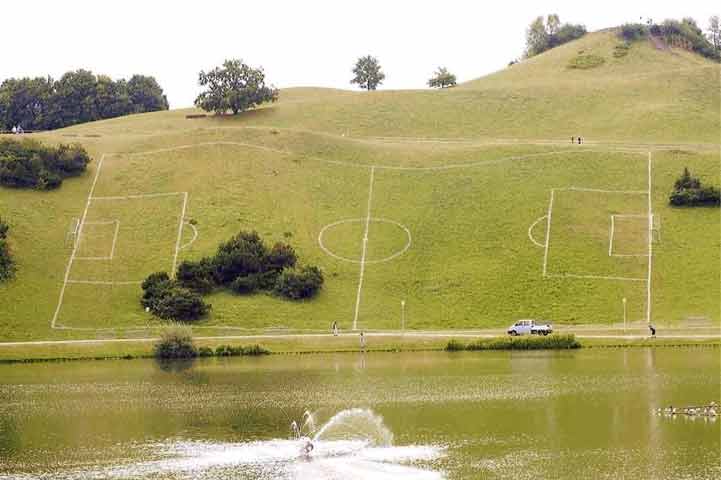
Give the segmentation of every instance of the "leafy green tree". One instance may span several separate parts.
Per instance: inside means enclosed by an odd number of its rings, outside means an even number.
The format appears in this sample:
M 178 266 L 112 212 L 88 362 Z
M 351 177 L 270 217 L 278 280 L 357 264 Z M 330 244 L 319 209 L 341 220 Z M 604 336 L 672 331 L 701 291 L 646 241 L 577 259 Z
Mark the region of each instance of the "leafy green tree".
M 445 67 L 439 67 L 434 74 L 428 81 L 428 86 L 432 88 L 442 88 L 451 87 L 456 85 L 456 76 L 448 71 Z
M 34 130 L 43 129 L 50 118 L 51 99 L 54 88 L 54 81 L 50 78 L 40 77 L 36 78 L 6 79 L 0 86 L 0 129 L 9 129 L 18 125 L 27 130 Z
M 567 24 L 562 24 L 557 14 L 549 14 L 544 22 L 544 18 L 540 16 L 533 20 L 526 32 L 526 57 L 531 57 L 539 54 L 547 50 L 581 37 L 587 33 L 586 29 L 583 25 Z
M 721 51 L 721 21 L 718 15 L 710 17 L 709 22 L 708 33 L 708 37 L 710 42 L 713 46 L 716 51 Z
M 526 56 L 531 57 L 540 53 L 548 49 L 549 47 L 549 37 L 544 22 L 543 17 L 539 16 L 528 27 L 526 34 Z
M 262 68 L 252 68 L 239 59 L 225 60 L 222 67 L 218 67 L 208 72 L 201 71 L 199 75 L 199 84 L 206 89 L 195 99 L 195 105 L 206 111 L 213 111 L 218 114 L 224 114 L 230 110 L 234 115 L 252 108 L 263 103 L 276 101 L 278 97 L 278 90 L 272 86 L 265 85 L 265 74 Z
M 386 75 L 382 72 L 378 59 L 370 55 L 368 55 L 358 59 L 353 69 L 354 78 L 351 80 L 351 84 L 357 84 L 362 88 L 368 90 L 376 90 L 379 85 L 383 83 Z
M 0 185 L 18 188 L 34 188 L 42 190 L 47 190 L 59 187 L 63 179 L 79 175 L 85 171 L 90 158 L 85 150 L 80 145 L 61 145 L 57 147 L 45 146 L 39 142 L 27 138 L 20 142 L 9 139 L 1 139 L 0 144 Z
M 127 94 L 129 98 L 133 113 L 140 113 L 164 110 L 168 110 L 169 106 L 167 98 L 162 89 L 155 78 L 151 76 L 137 75 L 133 75 L 127 83 Z

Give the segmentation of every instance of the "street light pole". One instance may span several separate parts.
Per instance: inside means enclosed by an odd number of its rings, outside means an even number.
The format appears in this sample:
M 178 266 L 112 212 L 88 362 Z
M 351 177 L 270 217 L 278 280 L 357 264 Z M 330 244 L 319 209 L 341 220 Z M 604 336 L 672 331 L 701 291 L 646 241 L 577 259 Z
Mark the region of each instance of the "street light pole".
M 402 332 L 404 333 L 405 327 L 405 300 L 401 300 L 401 308 L 402 312 L 401 321 Z
M 622 300 L 623 306 L 623 310 L 624 328 L 624 333 L 627 334 L 627 300 L 625 297 Z

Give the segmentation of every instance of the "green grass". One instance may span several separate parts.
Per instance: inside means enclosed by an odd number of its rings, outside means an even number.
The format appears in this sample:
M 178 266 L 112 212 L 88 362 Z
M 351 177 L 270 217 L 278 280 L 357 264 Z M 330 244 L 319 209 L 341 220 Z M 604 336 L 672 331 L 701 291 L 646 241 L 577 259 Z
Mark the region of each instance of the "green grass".
M 218 244 L 243 229 L 255 229 L 268 241 L 289 241 L 305 263 L 322 266 L 327 282 L 314 300 L 293 303 L 265 295 L 239 296 L 220 291 L 208 297 L 213 313 L 194 328 L 196 334 L 237 334 L 267 330 L 326 331 L 335 319 L 345 331 L 353 324 L 360 265 L 328 256 L 317 240 L 325 225 L 348 220 L 324 231 L 323 244 L 340 258 L 359 259 L 362 253 L 371 169 L 375 165 L 365 269 L 358 320 L 360 329 L 397 329 L 400 325 L 400 302 L 405 299 L 407 329 L 502 328 L 518 318 L 537 318 L 560 324 L 610 324 L 622 319 L 622 298 L 627 298 L 630 322 L 645 319 L 645 282 L 562 277 L 572 275 L 646 278 L 646 257 L 608 257 L 610 215 L 646 214 L 647 195 L 574 191 L 568 187 L 645 191 L 647 184 L 647 151 L 620 152 L 611 143 L 684 143 L 684 149 L 667 151 L 653 145 L 653 207 L 661 222 L 661 242 L 653 244 L 653 321 L 666 325 L 682 324 L 687 317 L 705 317 L 717 325 L 721 316 L 717 285 L 720 274 L 719 209 L 672 209 L 666 204 L 674 180 L 686 165 L 706 183 L 721 185 L 717 147 L 719 126 L 718 67 L 685 52 L 659 52 L 642 42 L 633 45 L 622 59 L 612 55 L 618 42 L 611 33 L 597 33 L 495 74 L 445 91 L 384 91 L 365 93 L 318 89 L 283 90 L 279 104 L 235 117 L 184 119 L 189 110 L 146 114 L 86 124 L 38 136 L 49 142 L 81 141 L 95 157 L 87 174 L 51 192 L 0 189 L 0 214 L 12 224 L 11 248 L 18 265 L 17 279 L 0 286 L 0 340 L 126 337 L 158 332 L 165 325 L 141 309 L 139 285 L 69 284 L 57 323 L 80 330 L 50 329 L 70 251 L 64 239 L 71 219 L 81 217 L 101 155 L 108 152 L 93 195 L 110 197 L 166 192 L 188 192 L 185 220 L 194 220 L 200 236 L 179 254 L 178 261 L 212 255 Z M 70 273 L 71 281 L 136 282 L 155 270 L 171 270 L 184 195 L 162 197 L 92 201 L 86 218 L 90 222 L 118 221 L 119 229 L 112 261 L 76 260 Z M 618 217 L 614 252 L 644 253 L 648 243 L 644 219 Z M 77 255 L 104 256 L 111 250 L 115 224 L 88 224 Z M 542 277 L 547 223 L 541 220 L 531 234 L 543 245 L 535 246 L 527 236 L 530 225 L 545 214 L 555 188 L 547 267 L 550 278 Z M 590 72 L 565 68 L 581 52 L 605 59 Z M 378 137 L 465 138 L 457 142 L 418 142 Z M 570 146 L 571 134 L 606 145 Z M 184 226 L 180 244 L 191 241 L 193 230 Z M 409 239 L 409 250 L 387 262 L 375 263 L 405 249 Z M 535 141 L 559 139 L 555 145 Z

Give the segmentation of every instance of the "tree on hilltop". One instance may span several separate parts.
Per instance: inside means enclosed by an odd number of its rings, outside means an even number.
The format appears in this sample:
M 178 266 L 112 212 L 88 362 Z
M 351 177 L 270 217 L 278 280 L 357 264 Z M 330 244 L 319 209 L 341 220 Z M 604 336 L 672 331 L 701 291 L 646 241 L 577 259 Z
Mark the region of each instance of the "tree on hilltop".
M 711 43 L 716 51 L 721 51 L 721 21 L 718 15 L 710 17 L 708 30 L 709 34 L 708 35 L 710 43 Z
M 549 14 L 545 19 L 541 16 L 537 17 L 529 26 L 526 33 L 526 57 L 531 57 L 539 54 L 547 50 L 581 37 L 586 34 L 586 29 L 583 25 L 569 24 L 570 23 L 561 24 L 560 17 L 556 14 Z
M 353 69 L 354 77 L 351 81 L 351 84 L 357 84 L 362 88 L 368 90 L 376 90 L 378 85 L 382 84 L 385 77 L 385 75 L 382 71 L 379 63 L 377 59 L 371 55 L 367 55 L 358 59 Z
M 222 67 L 218 67 L 206 73 L 201 71 L 199 75 L 199 86 L 207 88 L 195 99 L 195 105 L 206 111 L 213 111 L 218 114 L 223 114 L 230 110 L 234 115 L 266 102 L 275 102 L 278 97 L 278 89 L 265 83 L 265 74 L 262 68 L 252 68 L 239 59 L 225 60 Z
M 448 71 L 445 67 L 439 67 L 434 74 L 428 81 L 428 86 L 432 88 L 442 88 L 451 87 L 456 85 L 456 76 Z

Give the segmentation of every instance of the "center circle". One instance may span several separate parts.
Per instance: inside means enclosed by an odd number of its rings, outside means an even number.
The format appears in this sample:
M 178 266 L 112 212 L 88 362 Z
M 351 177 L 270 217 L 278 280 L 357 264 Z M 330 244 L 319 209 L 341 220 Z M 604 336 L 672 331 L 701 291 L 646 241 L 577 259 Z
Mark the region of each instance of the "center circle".
M 340 253 L 328 247 L 328 243 L 333 244 L 333 240 L 340 241 L 346 240 L 350 235 L 354 242 L 361 242 L 357 244 L 362 250 L 364 241 L 363 237 L 365 232 L 366 223 L 382 225 L 395 227 L 394 230 L 400 230 L 405 240 L 397 243 L 399 245 L 403 242 L 402 246 L 394 246 L 396 250 L 391 250 L 391 253 L 381 258 L 375 259 L 369 257 L 369 250 L 368 245 L 365 246 L 366 250 L 365 264 L 372 264 L 386 262 L 394 259 L 402 255 L 410 248 L 412 241 L 410 230 L 400 223 L 389 219 L 371 217 L 370 219 L 363 218 L 347 219 L 341 220 L 327 225 L 322 228 L 318 236 L 318 242 L 320 247 L 325 253 L 334 258 L 342 261 L 359 264 L 361 263 L 362 251 L 358 251 L 358 258 L 351 258 L 346 252 Z M 374 238 L 373 232 L 369 232 L 369 240 Z M 329 239 L 334 233 L 336 234 L 336 239 Z M 352 232 L 351 236 L 348 232 Z M 342 233 L 346 233 L 345 237 Z

